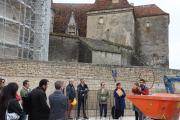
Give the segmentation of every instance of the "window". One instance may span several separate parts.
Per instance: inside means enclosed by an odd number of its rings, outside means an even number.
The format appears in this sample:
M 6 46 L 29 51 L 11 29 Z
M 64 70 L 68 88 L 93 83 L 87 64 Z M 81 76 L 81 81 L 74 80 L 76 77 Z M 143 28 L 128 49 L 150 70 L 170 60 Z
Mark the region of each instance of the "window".
M 98 22 L 99 25 L 103 25 L 104 23 L 104 18 L 103 17 L 99 17 Z

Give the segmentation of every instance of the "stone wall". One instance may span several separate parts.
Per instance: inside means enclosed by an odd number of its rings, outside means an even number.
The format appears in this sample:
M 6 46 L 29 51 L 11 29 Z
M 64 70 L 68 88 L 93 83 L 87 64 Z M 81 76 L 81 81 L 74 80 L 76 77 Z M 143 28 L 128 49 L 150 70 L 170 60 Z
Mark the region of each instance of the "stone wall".
M 138 55 L 139 53 L 140 58 L 142 58 L 147 65 L 151 65 L 159 67 L 167 67 L 168 69 L 169 63 L 169 53 L 168 38 L 168 34 L 169 16 L 167 15 L 162 15 L 160 16 L 144 17 L 136 19 L 136 50 Z
M 122 61 L 121 58 L 122 60 L 121 54 L 111 53 L 104 52 L 98 51 L 93 51 L 92 54 L 92 63 L 99 64 L 105 64 L 118 65 L 122 65 Z
M 95 45 L 101 48 L 102 50 L 102 51 L 94 49 L 97 48 L 89 45 L 90 44 L 92 44 L 88 38 L 84 38 L 82 37 L 80 38 L 76 36 L 74 36 L 63 34 L 59 34 L 61 35 L 52 35 L 50 36 L 49 56 L 49 61 L 56 61 L 73 62 L 88 63 L 101 64 L 120 65 L 125 66 L 129 66 L 131 63 L 130 59 L 131 54 L 129 53 L 126 54 L 127 51 L 122 48 L 122 52 L 120 53 L 111 52 L 111 51 L 106 52 L 103 48 L 107 48 L 107 46 L 99 43 L 93 43 L 93 45 Z M 112 47 L 111 48 L 111 49 L 115 49 L 118 47 L 116 46 Z M 89 40 L 89 44 L 85 41 Z M 123 50 L 125 51 L 123 54 Z M 100 41 L 98 40 L 97 40 L 98 42 Z
M 130 9 L 124 9 L 120 10 L 118 9 L 116 10 L 105 10 L 93 12 L 90 12 L 86 15 L 88 15 L 87 20 L 87 37 L 90 38 L 102 40 L 101 39 L 109 40 L 109 41 L 123 45 L 129 46 L 133 47 L 134 41 L 134 18 L 133 11 Z
M 54 91 L 54 87 L 53 85 L 56 80 L 60 80 L 65 81 L 65 85 L 69 84 L 68 83 L 68 80 L 74 80 L 75 86 L 76 88 L 79 83 L 80 78 L 83 78 L 88 85 L 90 90 L 88 102 L 88 108 L 89 110 L 93 110 L 97 109 L 96 94 L 96 90 L 100 88 L 100 84 L 103 80 L 106 84 L 106 86 L 111 92 L 111 99 L 109 99 L 109 111 L 111 106 L 113 105 L 113 96 L 112 91 L 113 91 L 115 87 L 115 83 L 113 79 L 111 74 L 113 70 L 117 70 L 117 81 L 122 83 L 122 85 L 128 95 L 131 91 L 131 88 L 134 82 L 138 81 L 140 78 L 144 78 L 147 82 L 147 86 L 152 88 L 150 91 L 152 93 L 165 91 L 164 87 L 163 80 L 162 81 L 164 75 L 173 75 L 180 74 L 180 71 L 164 69 L 154 69 L 146 67 L 130 67 L 110 66 L 106 65 L 84 64 L 71 63 L 53 62 L 38 62 L 34 61 L 30 62 L 29 61 L 5 60 L 1 60 L 0 65 L 0 76 L 6 79 L 7 83 L 10 82 L 16 82 L 20 85 L 20 89 L 22 86 L 22 82 L 26 79 L 30 80 L 31 88 L 34 88 L 38 86 L 39 80 L 43 79 L 44 78 L 48 79 L 50 82 L 47 92 L 48 95 Z M 126 99 L 127 105 L 127 109 L 131 108 L 131 103 L 127 100 Z M 152 86 L 153 81 L 156 83 Z
M 92 50 L 86 45 L 82 42 L 80 42 L 79 49 L 79 62 L 84 63 L 92 63 Z
M 49 61 L 59 61 L 74 62 L 78 62 L 79 54 L 79 40 L 75 37 L 57 36 L 59 37 L 51 36 L 49 42 Z

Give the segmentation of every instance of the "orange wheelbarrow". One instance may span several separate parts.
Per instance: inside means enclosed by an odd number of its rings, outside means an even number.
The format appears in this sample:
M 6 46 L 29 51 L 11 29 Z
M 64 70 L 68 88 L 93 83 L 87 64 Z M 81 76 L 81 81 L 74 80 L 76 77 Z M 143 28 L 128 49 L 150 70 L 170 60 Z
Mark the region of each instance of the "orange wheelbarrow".
M 149 117 L 153 119 L 166 120 L 179 120 L 180 110 L 180 95 L 175 94 L 159 93 L 161 94 L 147 95 L 128 95 L 127 98 L 144 114 Z

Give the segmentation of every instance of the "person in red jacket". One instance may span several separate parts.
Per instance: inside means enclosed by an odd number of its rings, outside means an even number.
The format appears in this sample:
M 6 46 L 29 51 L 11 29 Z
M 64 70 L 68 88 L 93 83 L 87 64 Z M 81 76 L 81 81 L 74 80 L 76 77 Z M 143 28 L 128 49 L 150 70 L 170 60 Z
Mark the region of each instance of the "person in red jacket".
M 19 101 L 17 102 L 21 101 L 22 98 L 21 97 L 17 92 L 16 94 L 16 101 Z
M 146 87 L 146 83 L 144 79 L 140 79 L 140 85 L 141 95 L 149 95 L 149 88 Z
M 141 95 L 149 95 L 149 89 L 146 85 L 146 81 L 144 79 L 140 79 L 139 83 L 140 81 L 140 87 Z M 139 120 L 144 120 L 146 117 L 140 110 L 139 115 Z
M 135 83 L 134 84 L 132 90 L 132 94 L 137 95 L 141 95 L 141 88 L 139 87 L 139 83 L 137 82 Z M 140 118 L 139 114 L 140 110 L 134 105 L 133 106 L 133 110 L 135 113 L 135 120 L 139 120 L 139 116 Z

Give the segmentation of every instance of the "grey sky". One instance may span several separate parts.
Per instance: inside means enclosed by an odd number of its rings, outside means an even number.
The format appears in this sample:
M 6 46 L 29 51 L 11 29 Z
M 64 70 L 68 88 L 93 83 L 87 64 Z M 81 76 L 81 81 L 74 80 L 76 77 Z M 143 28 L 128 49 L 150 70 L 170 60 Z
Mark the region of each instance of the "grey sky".
M 136 5 L 151 4 L 155 4 L 157 5 L 166 12 L 167 12 L 170 14 L 170 18 L 169 35 L 169 52 L 170 68 L 176 69 L 180 69 L 180 35 L 180 13 L 179 0 L 127 0 L 131 3 L 134 3 Z M 93 3 L 96 1 L 94 0 L 53 0 L 53 2 L 70 3 Z

